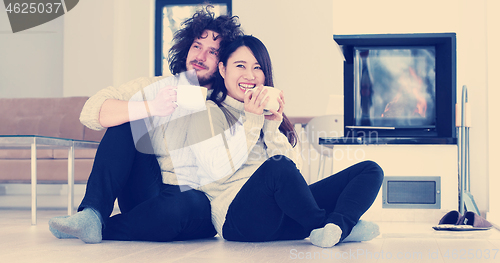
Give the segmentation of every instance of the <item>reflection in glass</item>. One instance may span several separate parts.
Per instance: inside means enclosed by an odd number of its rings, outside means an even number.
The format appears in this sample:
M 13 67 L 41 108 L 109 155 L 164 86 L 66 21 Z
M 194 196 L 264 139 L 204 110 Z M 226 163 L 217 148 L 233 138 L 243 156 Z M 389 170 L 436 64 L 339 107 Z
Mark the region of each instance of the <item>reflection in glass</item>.
M 370 47 L 358 47 L 354 49 L 355 115 L 355 124 L 361 126 L 396 127 L 433 127 L 435 123 L 435 47 L 429 47 L 386 47 L 382 48 Z

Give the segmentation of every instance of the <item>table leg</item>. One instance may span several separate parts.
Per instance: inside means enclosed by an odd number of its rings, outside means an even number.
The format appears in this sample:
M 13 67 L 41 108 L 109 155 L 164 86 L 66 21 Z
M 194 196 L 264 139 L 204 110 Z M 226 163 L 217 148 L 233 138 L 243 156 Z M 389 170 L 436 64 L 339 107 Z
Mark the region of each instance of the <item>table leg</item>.
M 74 197 L 74 142 L 70 148 L 69 147 L 68 158 L 68 215 L 72 215 L 73 211 Z
M 37 225 L 37 146 L 36 137 L 34 137 L 31 146 L 31 194 L 32 200 L 31 205 L 32 221 L 31 219 L 32 225 Z
M 307 151 L 307 162 L 308 180 L 308 184 L 312 184 L 313 183 L 312 179 L 311 162 L 311 157 L 310 146 L 311 148 L 310 142 L 307 142 L 305 146 L 307 146 L 306 153 Z M 306 141 L 307 139 L 307 131 L 305 130 L 306 124 L 302 124 L 302 141 Z M 305 147 L 301 148 L 304 149 Z
M 306 143 L 307 137 L 306 139 L 304 125 L 305 124 L 297 123 L 293 126 L 297 132 L 299 141 L 299 145 L 300 149 L 299 156 L 302 162 L 302 174 L 308 184 L 311 183 L 310 159 L 309 154 L 309 143 Z M 306 150 L 307 154 L 307 156 L 304 155 L 304 150 Z M 305 146 L 307 146 L 307 149 L 305 149 Z

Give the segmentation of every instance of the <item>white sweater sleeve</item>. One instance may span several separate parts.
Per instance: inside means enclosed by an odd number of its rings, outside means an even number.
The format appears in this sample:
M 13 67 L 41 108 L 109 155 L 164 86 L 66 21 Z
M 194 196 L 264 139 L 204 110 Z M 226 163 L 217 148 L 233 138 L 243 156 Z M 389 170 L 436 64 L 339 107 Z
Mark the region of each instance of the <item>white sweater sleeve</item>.
M 133 95 L 140 91 L 145 87 L 166 77 L 143 77 L 131 81 L 124 84 L 118 87 L 118 88 L 111 86 L 101 90 L 94 95 L 89 98 L 85 104 L 80 115 L 80 119 L 81 123 L 91 129 L 96 130 L 101 130 L 105 128 L 99 123 L 99 115 L 101 107 L 107 99 L 115 99 L 120 100 L 127 101 L 131 99 Z

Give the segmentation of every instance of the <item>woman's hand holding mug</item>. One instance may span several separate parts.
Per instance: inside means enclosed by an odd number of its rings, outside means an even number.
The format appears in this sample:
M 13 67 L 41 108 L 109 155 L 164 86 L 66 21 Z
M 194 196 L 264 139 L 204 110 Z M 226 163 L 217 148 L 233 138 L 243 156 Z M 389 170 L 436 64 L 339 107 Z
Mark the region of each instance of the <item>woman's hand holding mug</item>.
M 285 102 L 284 101 L 284 96 L 283 91 L 280 91 L 279 94 L 280 95 L 276 98 L 278 102 L 279 106 L 278 110 L 271 108 L 268 109 L 268 111 L 272 114 L 268 115 L 264 115 L 267 120 L 277 121 L 281 122 L 283 119 L 283 114 Z
M 266 93 L 267 95 L 267 90 L 264 89 L 264 86 L 260 86 L 251 90 L 247 90 L 244 97 L 244 108 L 246 112 L 248 112 L 259 115 L 263 114 L 264 110 L 265 107 L 270 98 L 269 97 L 265 98 Z

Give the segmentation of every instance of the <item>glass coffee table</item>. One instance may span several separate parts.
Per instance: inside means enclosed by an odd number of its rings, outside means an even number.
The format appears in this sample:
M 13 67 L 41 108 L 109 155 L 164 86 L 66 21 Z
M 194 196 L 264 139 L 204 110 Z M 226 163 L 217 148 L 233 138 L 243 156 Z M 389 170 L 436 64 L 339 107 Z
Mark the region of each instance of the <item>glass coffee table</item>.
M 41 136 L 37 135 L 0 135 L 0 149 L 31 149 L 31 203 L 32 225 L 36 225 L 37 221 L 37 149 L 68 149 L 68 215 L 73 214 L 73 199 L 74 195 L 73 191 L 74 185 L 74 153 L 75 149 L 84 148 L 90 148 L 97 149 L 99 142 L 68 139 L 62 138 Z

